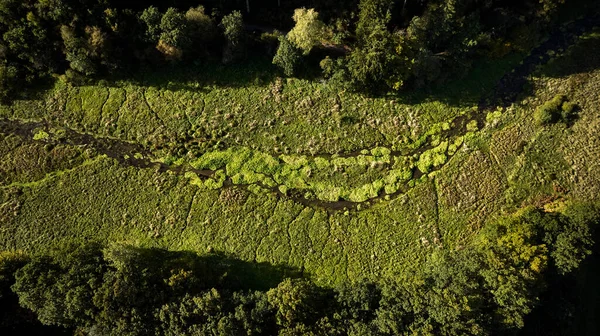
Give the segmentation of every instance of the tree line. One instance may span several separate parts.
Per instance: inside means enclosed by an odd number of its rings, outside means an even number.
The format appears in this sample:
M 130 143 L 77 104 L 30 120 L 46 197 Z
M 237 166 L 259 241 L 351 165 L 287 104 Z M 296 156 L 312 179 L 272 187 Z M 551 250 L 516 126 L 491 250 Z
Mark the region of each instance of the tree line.
M 488 335 L 513 334 L 525 326 L 527 315 L 545 304 L 538 299 L 546 291 L 548 279 L 562 279 L 575 271 L 585 257 L 591 253 L 593 228 L 600 218 L 597 207 L 587 204 L 574 204 L 561 213 L 551 213 L 538 209 L 528 208 L 487 225 L 469 245 L 457 250 L 436 250 L 417 275 L 398 274 L 397 278 L 375 282 L 356 281 L 329 288 L 317 286 L 306 277 L 273 267 L 260 269 L 253 265 L 215 254 L 200 256 L 194 253 L 147 249 L 121 244 L 101 245 L 92 243 L 71 246 L 44 256 L 32 256 L 17 252 L 3 252 L 0 256 L 0 306 L 0 328 L 14 332 L 35 323 L 63 328 L 69 333 L 113 335 L 399 335 L 409 334 L 430 335 Z
M 271 57 L 287 76 L 299 75 L 302 61 L 317 57 L 323 75 L 353 89 L 362 90 L 373 89 L 394 90 L 429 85 L 467 69 L 475 58 L 497 56 L 519 48 L 527 48 L 527 41 L 518 41 L 520 36 L 536 36 L 552 18 L 564 0 L 485 1 L 471 0 L 423 0 L 417 1 L 369 0 L 334 2 L 329 0 L 253 2 L 261 13 L 275 13 L 279 15 L 259 15 L 249 10 L 243 1 L 206 1 L 189 8 L 175 7 L 192 3 L 188 1 L 151 1 L 143 8 L 133 2 L 106 0 L 4 0 L 0 4 L 0 98 L 8 99 L 39 80 L 59 76 L 75 83 L 130 71 L 142 65 L 163 66 L 167 63 L 244 62 L 249 56 Z M 262 23 L 262 34 L 254 33 L 249 23 Z

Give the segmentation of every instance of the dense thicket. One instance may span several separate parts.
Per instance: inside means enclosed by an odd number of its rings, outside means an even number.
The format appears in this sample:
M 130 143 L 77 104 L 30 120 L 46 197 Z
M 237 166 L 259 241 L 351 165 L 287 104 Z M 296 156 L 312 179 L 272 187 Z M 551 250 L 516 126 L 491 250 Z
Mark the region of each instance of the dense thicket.
M 570 206 L 563 214 L 528 209 L 487 226 L 472 244 L 460 250 L 435 252 L 420 275 L 399 275 L 397 279 L 377 283 L 361 282 L 343 285 L 333 289 L 319 287 L 301 278 L 288 278 L 273 284 L 252 282 L 252 266 L 215 255 L 201 257 L 192 253 L 137 248 L 132 246 L 116 244 L 105 247 L 93 244 L 68 248 L 52 255 L 27 257 L 20 254 L 4 253 L 0 261 L 1 305 L 11 305 L 11 298 L 4 297 L 5 293 L 14 293 L 21 306 L 33 312 L 43 324 L 77 329 L 88 334 L 125 335 L 275 335 L 398 335 L 402 334 L 465 335 L 509 334 L 523 327 L 525 316 L 541 303 L 537 300 L 549 277 L 559 277 L 576 269 L 585 256 L 591 252 L 591 225 L 599 221 L 597 208 L 585 205 Z M 286 276 L 280 270 L 270 271 L 282 280 Z
M 50 75 L 65 75 L 66 79 L 77 82 L 134 69 L 145 63 L 160 65 L 164 62 L 228 62 L 245 59 L 248 42 L 268 44 L 283 33 L 270 34 L 271 30 L 289 31 L 286 37 L 280 37 L 282 51 L 277 53 L 275 63 L 281 66 L 287 75 L 296 75 L 300 56 L 290 50 L 291 44 L 305 55 L 318 48 L 337 59 L 327 58 L 321 62 L 324 73 L 355 89 L 395 89 L 428 85 L 466 69 L 477 55 L 500 56 L 516 48 L 527 49 L 564 0 L 487 1 L 469 0 L 427 0 L 417 1 L 365 0 L 345 2 L 321 1 L 205 1 L 200 3 L 188 1 L 150 1 L 142 8 L 134 3 L 105 0 L 5 0 L 0 3 L 0 99 L 13 98 L 21 88 Z M 272 57 L 271 48 L 252 48 L 257 55 Z M 256 31 L 252 39 L 246 39 L 246 32 Z M 268 34 L 260 39 L 259 32 Z

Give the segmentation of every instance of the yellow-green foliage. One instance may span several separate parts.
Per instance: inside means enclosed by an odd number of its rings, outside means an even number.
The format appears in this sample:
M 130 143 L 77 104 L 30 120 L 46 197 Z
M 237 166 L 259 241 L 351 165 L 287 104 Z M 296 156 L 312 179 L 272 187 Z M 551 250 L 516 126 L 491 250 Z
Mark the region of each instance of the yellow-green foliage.
M 213 177 L 207 179 L 204 183 L 204 184 L 208 189 L 213 190 L 219 189 L 223 187 L 223 184 L 226 179 L 226 176 L 223 170 L 219 170 L 215 172 Z
M 463 144 L 464 140 L 465 139 L 461 136 L 460 136 L 456 138 L 454 142 L 449 145 L 448 150 L 448 155 L 451 156 L 455 154 L 459 147 Z
M 313 9 L 298 8 L 294 11 L 293 18 L 296 24 L 287 35 L 288 40 L 307 55 L 312 49 L 312 48 L 319 45 L 323 39 L 327 38 L 327 30 L 325 24 L 318 18 L 319 14 Z
M 33 137 L 34 140 L 45 140 L 49 138 L 49 134 L 46 132 L 42 130 L 39 131 L 35 133 Z
M 448 149 L 448 141 L 444 141 L 436 147 L 432 149 L 426 151 L 420 155 L 419 160 L 416 164 L 420 171 L 424 173 L 430 172 L 432 168 L 440 166 L 446 162 L 447 158 L 446 154 Z
M 188 171 L 188 172 L 185 173 L 184 176 L 189 179 L 189 183 L 193 185 L 198 187 L 203 188 L 205 187 L 204 182 L 202 179 L 200 179 L 196 173 Z
M 342 199 L 354 202 L 362 202 L 377 197 L 384 188 L 391 193 L 396 192 L 402 185 L 410 180 L 412 166 L 404 167 L 378 172 L 373 167 L 391 162 L 391 151 L 386 148 L 376 148 L 372 150 L 372 155 L 359 155 L 355 157 L 342 157 L 332 156 L 331 160 L 319 156 L 311 159 L 303 155 L 281 155 L 277 158 L 265 153 L 241 147 L 236 147 L 221 151 L 210 151 L 189 163 L 193 168 L 215 170 L 225 168 L 224 171 L 234 184 L 245 185 L 259 184 L 270 187 L 278 187 L 284 194 L 290 189 L 298 189 L 312 192 L 318 200 L 334 202 Z M 370 172 L 369 177 L 370 181 L 356 184 L 336 185 L 331 178 L 341 174 L 361 181 L 360 176 L 348 174 L 359 168 Z M 210 179 L 204 183 L 208 188 L 216 188 L 215 184 Z M 436 160 L 435 164 L 439 165 L 443 163 Z M 395 160 L 402 161 L 402 157 Z
M 409 181 L 412 177 L 412 171 L 409 169 L 395 169 L 390 171 L 384 180 L 385 182 L 385 191 L 388 195 L 394 193 L 399 190 L 400 186 L 405 183 Z
M 475 132 L 479 129 L 478 122 L 475 120 L 471 120 L 467 125 L 467 131 L 471 132 Z
M 560 119 L 561 108 L 563 104 L 567 99 L 565 95 L 557 95 L 550 100 L 546 102 L 537 109 L 534 115 L 536 122 L 540 125 L 544 125 L 556 122 Z

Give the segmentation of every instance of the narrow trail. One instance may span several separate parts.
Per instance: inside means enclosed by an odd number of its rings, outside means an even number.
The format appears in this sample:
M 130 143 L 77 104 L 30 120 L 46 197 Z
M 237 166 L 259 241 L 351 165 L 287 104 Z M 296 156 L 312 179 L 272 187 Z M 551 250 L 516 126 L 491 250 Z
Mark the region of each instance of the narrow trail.
M 448 141 L 454 137 L 461 136 L 467 133 L 467 125 L 475 120 L 480 128 L 483 125 L 488 112 L 500 107 L 506 107 L 517 101 L 529 77 L 537 68 L 550 60 L 552 51 L 566 50 L 579 36 L 595 27 L 600 25 L 600 15 L 596 14 L 555 29 L 550 35 L 548 39 L 537 47 L 522 61 L 520 65 L 502 77 L 490 94 L 480 100 L 477 111 L 457 117 L 453 120 L 449 129 L 437 134 L 441 141 Z M 148 149 L 139 144 L 112 138 L 95 136 L 65 128 L 60 128 L 64 133 L 51 142 L 77 146 L 88 146 L 97 152 L 114 159 L 123 165 L 141 168 L 155 168 L 162 173 L 168 171 L 182 175 L 186 172 L 192 172 L 204 179 L 212 177 L 215 171 L 195 169 L 189 166 L 172 166 L 151 160 L 152 154 Z M 287 194 L 282 193 L 277 187 L 271 187 L 258 183 L 256 184 L 274 194 L 279 198 L 288 198 L 306 206 L 323 208 L 329 211 L 349 210 L 372 205 L 385 199 L 392 199 L 409 191 L 412 187 L 407 182 L 392 194 L 386 194 L 384 190 L 380 191 L 378 196 L 363 202 L 356 202 L 341 200 L 332 202 L 305 198 L 304 193 L 308 190 L 289 190 Z M 52 125 L 48 122 L 37 122 L 0 119 L 0 132 L 16 134 L 31 141 L 36 130 L 42 129 L 48 132 L 52 130 Z M 415 149 L 392 151 L 390 157 L 395 157 L 420 155 L 433 147 L 428 136 L 425 144 Z M 226 178 L 223 188 L 234 186 L 247 189 L 248 185 L 234 185 L 230 178 Z M 425 174 L 415 167 L 413 171 L 412 181 L 418 179 Z M 363 154 L 359 151 L 337 155 L 344 158 L 355 157 Z M 332 154 L 318 154 L 313 157 L 331 158 Z M 442 169 L 445 163 L 429 170 L 433 172 Z M 446 151 L 447 162 L 452 158 Z

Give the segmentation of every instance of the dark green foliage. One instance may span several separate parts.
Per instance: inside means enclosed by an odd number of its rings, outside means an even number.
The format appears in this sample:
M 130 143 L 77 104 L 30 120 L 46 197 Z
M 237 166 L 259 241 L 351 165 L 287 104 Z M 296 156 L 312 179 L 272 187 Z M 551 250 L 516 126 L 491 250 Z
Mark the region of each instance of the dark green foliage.
M 169 8 L 162 17 L 160 23 L 161 35 L 160 33 L 159 40 L 176 48 L 183 49 L 188 47 L 191 42 L 188 31 L 189 28 L 183 13 L 174 8 Z
M 163 13 L 151 2 L 147 8 L 127 2 L 122 4 L 104 0 L 7 0 L 0 7 L 0 30 L 2 34 L 1 48 L 0 93 L 5 99 L 18 92 L 19 88 L 33 84 L 36 80 L 55 73 L 64 74 L 67 70 L 76 71 L 65 77 L 78 83 L 90 78 L 119 73 L 118 69 L 127 69 L 137 65 L 142 61 L 161 61 L 155 49 L 161 52 L 164 59 L 172 61 L 193 61 L 214 59 L 217 54 L 225 64 L 244 57 L 243 36 L 244 27 L 238 5 L 233 2 L 211 2 L 185 11 L 179 7 L 170 7 Z M 335 79 L 363 90 L 376 88 L 395 89 L 411 86 L 423 86 L 440 81 L 469 67 L 481 41 L 493 45 L 503 45 L 525 21 L 535 19 L 545 23 L 557 12 L 563 1 L 557 0 L 536 1 L 530 0 L 518 5 L 493 2 L 473 3 L 467 0 L 440 0 L 411 3 L 386 0 L 364 0 L 345 3 L 319 2 L 314 3 L 315 8 L 336 32 L 338 42 L 351 52 L 336 66 Z M 281 25 L 281 16 L 289 17 L 291 6 L 299 6 L 297 2 L 280 4 L 267 10 L 268 15 L 258 18 L 255 11 L 248 13 L 253 23 L 267 23 L 266 27 L 259 26 L 259 30 L 269 31 L 273 28 L 288 29 L 287 24 Z M 282 42 L 283 50 L 276 63 L 281 66 L 286 74 L 291 75 L 297 61 L 296 52 Z M 220 19 L 226 39 L 219 39 L 220 35 L 215 22 Z M 162 8 L 180 3 L 155 3 Z M 320 22 L 323 31 L 332 31 Z M 544 28 L 540 22 L 534 30 Z M 219 13 L 232 13 L 221 17 Z
M 18 297 L 10 288 L 15 281 L 15 273 L 31 260 L 26 254 L 18 252 L 0 252 L 0 334 L 4 335 L 25 334 L 63 335 L 69 335 L 68 330 L 57 328 L 51 328 L 43 326 L 36 317 L 34 313 L 20 306 Z
M 14 276 L 15 272 L 24 266 L 29 262 L 29 258 L 25 254 L 21 253 L 2 252 L 0 255 L 0 300 L 4 299 L 7 296 L 12 294 L 10 288 L 10 286 L 15 282 Z
M 245 51 L 245 42 L 244 24 L 241 12 L 235 11 L 228 15 L 224 16 L 220 24 L 220 26 L 227 42 L 223 52 L 223 63 L 228 63 L 242 57 Z
M 244 31 L 242 14 L 238 11 L 234 11 L 228 15 L 224 16 L 221 22 L 221 28 L 223 29 L 223 33 L 228 42 L 233 45 L 237 45 L 243 42 L 244 35 Z
M 294 280 L 290 279 L 286 279 L 275 288 L 270 290 L 267 294 L 269 303 L 276 309 L 276 319 L 278 324 L 286 328 L 291 328 L 298 324 L 311 325 L 316 321 L 319 312 L 322 308 L 324 299 L 323 294 L 311 282 L 300 279 Z
M 365 89 L 371 85 L 385 82 L 391 80 L 391 75 L 388 70 L 395 61 L 393 49 L 394 47 L 391 40 L 391 34 L 387 31 L 384 21 L 379 24 L 371 27 L 367 37 L 364 38 L 361 47 L 353 51 L 348 57 L 346 66 L 351 79 L 350 80 L 353 85 L 362 89 Z
M 274 64 L 281 68 L 286 76 L 293 76 L 297 68 L 301 57 L 300 52 L 292 43 L 288 41 L 286 37 L 282 36 L 279 39 L 279 46 L 275 55 L 273 59 L 273 64 Z
M 158 9 L 154 6 L 150 6 L 143 11 L 139 17 L 145 26 L 145 39 L 149 42 L 153 44 L 157 43 L 160 37 L 161 33 L 161 23 L 162 15 Z
M 99 289 L 106 266 L 102 261 L 101 254 L 98 246 L 92 245 L 79 248 L 68 254 L 63 259 L 55 260 L 45 257 L 35 258 L 15 273 L 15 285 L 11 288 L 19 297 L 19 301 L 21 305 L 34 311 L 42 323 L 49 325 L 72 326 L 76 325 L 86 327 L 90 325 L 90 319 L 98 312 L 92 301 L 95 290 Z
M 557 95 L 536 109 L 534 116 L 536 122 L 540 125 L 546 125 L 558 122 L 559 121 L 564 122 L 568 124 L 572 122 L 576 116 L 577 105 L 569 101 L 565 95 Z
M 119 335 L 138 335 L 149 334 L 172 335 L 190 334 L 257 335 L 288 334 L 347 334 L 398 335 L 410 331 L 417 334 L 474 335 L 497 334 L 522 329 L 525 316 L 538 304 L 538 297 L 544 288 L 547 261 L 552 259 L 559 273 L 565 274 L 574 270 L 589 251 L 591 240 L 586 233 L 589 225 L 598 221 L 597 208 L 587 205 L 573 205 L 562 215 L 527 209 L 519 215 L 503 218 L 487 226 L 474 244 L 458 251 L 438 251 L 432 255 L 422 273 L 404 276 L 400 279 L 383 281 L 376 284 L 359 282 L 334 289 L 323 289 L 304 279 L 285 279 L 275 287 L 265 291 L 244 290 L 245 285 L 228 276 L 239 271 L 215 256 L 200 257 L 192 253 L 137 248 L 127 245 L 116 244 L 102 250 L 95 244 L 70 249 L 52 257 L 4 258 L 0 270 L 18 296 L 21 305 L 33 311 L 43 323 L 75 327 L 91 332 Z
M 552 248 L 551 254 L 557 269 L 560 274 L 570 273 L 579 267 L 580 263 L 588 256 L 592 253 L 592 246 L 594 242 L 592 238 L 592 233 L 596 230 L 596 226 L 600 221 L 598 209 L 595 205 L 587 203 L 577 203 L 567 207 L 563 216 L 558 216 L 559 225 L 553 227 L 552 236 L 552 240 L 548 242 Z

